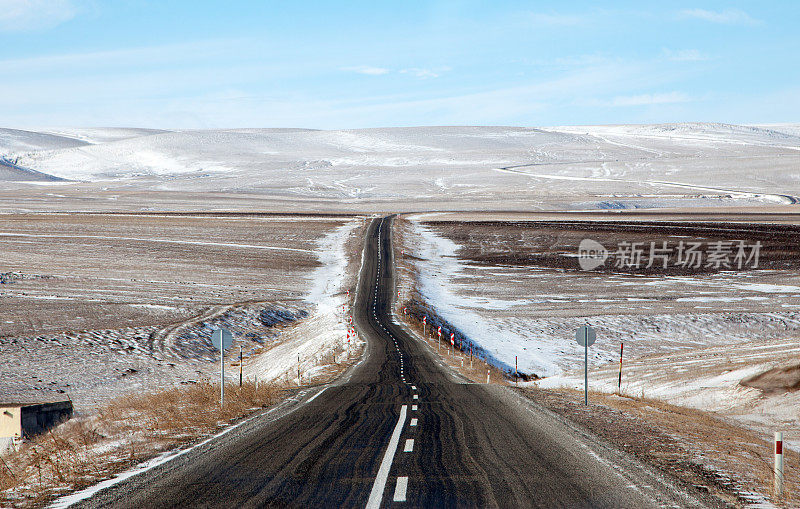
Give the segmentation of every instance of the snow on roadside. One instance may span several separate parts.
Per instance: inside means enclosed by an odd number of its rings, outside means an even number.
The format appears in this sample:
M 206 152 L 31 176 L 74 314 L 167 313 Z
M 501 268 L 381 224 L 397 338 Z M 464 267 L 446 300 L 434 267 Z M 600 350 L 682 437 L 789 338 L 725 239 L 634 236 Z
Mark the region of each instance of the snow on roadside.
M 800 448 L 800 419 L 796 410 L 800 404 L 800 394 L 796 391 L 779 391 L 765 393 L 758 389 L 741 386 L 740 381 L 749 377 L 783 365 L 787 359 L 796 359 L 800 353 L 800 344 L 780 338 L 738 343 L 733 352 L 730 345 L 719 345 L 636 359 L 627 360 L 623 367 L 622 393 L 630 396 L 660 399 L 671 404 L 719 413 L 761 433 L 768 438 L 775 429 L 786 431 L 785 443 L 793 448 Z M 589 389 L 606 393 L 615 393 L 618 388 L 618 363 L 590 366 Z M 583 370 L 575 370 L 535 382 L 539 388 L 568 388 L 583 389 Z
M 254 415 L 235 424 L 230 425 L 208 438 L 187 448 L 179 448 L 163 452 L 155 457 L 139 464 L 110 478 L 81 490 L 59 498 L 49 505 L 47 509 L 64 509 L 90 498 L 99 492 L 135 476 L 157 467 L 197 449 L 245 424 L 259 415 Z
M 325 363 L 324 359 L 333 354 L 340 355 L 347 351 L 346 336 L 347 326 L 344 322 L 341 310 L 346 301 L 344 286 L 347 276 L 348 262 L 345 246 L 351 235 L 361 224 L 361 219 L 354 219 L 322 237 L 318 242 L 317 254 L 320 264 L 312 276 L 312 285 L 305 300 L 313 306 L 310 316 L 281 334 L 285 339 L 282 343 L 268 350 L 253 360 L 250 369 L 255 372 L 260 380 L 269 381 L 278 380 L 288 375 L 297 383 L 298 355 L 300 360 L 300 369 L 304 377 L 314 373 Z M 358 346 L 354 341 L 350 347 Z
M 416 239 L 417 270 L 422 276 L 419 281 L 419 290 L 425 299 L 442 317 L 494 357 L 494 363 L 505 369 L 513 369 L 515 355 L 519 357 L 519 366 L 524 372 L 533 371 L 540 375 L 556 374 L 562 370 L 556 362 L 557 356 L 556 348 L 560 351 L 561 345 L 551 345 L 539 342 L 524 350 L 520 349 L 520 336 L 501 323 L 496 325 L 484 319 L 474 310 L 488 308 L 503 309 L 507 303 L 468 293 L 457 293 L 452 283 L 462 273 L 462 265 L 457 255 L 458 245 L 450 240 L 435 234 L 432 230 L 416 221 L 411 221 Z

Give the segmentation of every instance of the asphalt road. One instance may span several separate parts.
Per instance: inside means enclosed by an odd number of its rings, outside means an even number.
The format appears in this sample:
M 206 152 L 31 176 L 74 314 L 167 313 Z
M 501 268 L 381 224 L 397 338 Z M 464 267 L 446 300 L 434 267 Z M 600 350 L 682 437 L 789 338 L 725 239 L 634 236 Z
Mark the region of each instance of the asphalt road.
M 365 359 L 343 380 L 322 390 L 309 390 L 274 411 L 254 419 L 237 430 L 162 465 L 106 489 L 79 505 L 85 507 L 157 508 L 162 507 L 490 507 L 631 507 L 704 507 L 701 500 L 673 485 L 667 478 L 502 387 L 464 383 L 442 367 L 424 341 L 416 340 L 389 316 L 394 287 L 390 237 L 390 218 L 375 219 L 368 230 L 354 312 L 355 325 L 369 341 Z

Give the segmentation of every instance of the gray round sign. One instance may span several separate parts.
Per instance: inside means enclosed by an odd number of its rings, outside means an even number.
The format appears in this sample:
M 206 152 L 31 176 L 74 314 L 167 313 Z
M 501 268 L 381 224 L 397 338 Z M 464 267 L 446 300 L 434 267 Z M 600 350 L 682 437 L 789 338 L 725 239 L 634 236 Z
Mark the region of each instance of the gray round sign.
M 576 334 L 576 340 L 580 346 L 591 346 L 596 340 L 596 331 L 590 326 L 586 325 L 577 329 Z
M 230 347 L 233 341 L 233 337 L 231 333 L 227 330 L 221 328 L 214 331 L 212 335 L 212 344 L 219 350 L 224 350 Z

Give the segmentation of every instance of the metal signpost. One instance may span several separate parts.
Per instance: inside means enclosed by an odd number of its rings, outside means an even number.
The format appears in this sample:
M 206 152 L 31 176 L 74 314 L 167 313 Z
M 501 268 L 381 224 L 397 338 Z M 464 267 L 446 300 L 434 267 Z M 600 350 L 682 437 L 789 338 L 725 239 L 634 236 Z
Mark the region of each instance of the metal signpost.
M 588 347 L 595 343 L 596 339 L 596 332 L 591 326 L 586 325 L 577 329 L 576 334 L 576 340 L 580 346 L 584 346 L 585 352 L 585 405 L 588 405 Z
M 214 347 L 220 350 L 221 356 L 220 364 L 221 368 L 221 383 L 220 404 L 221 408 L 224 404 L 224 351 L 231 346 L 233 340 L 233 336 L 228 330 L 220 328 L 215 330 L 212 335 L 212 343 Z

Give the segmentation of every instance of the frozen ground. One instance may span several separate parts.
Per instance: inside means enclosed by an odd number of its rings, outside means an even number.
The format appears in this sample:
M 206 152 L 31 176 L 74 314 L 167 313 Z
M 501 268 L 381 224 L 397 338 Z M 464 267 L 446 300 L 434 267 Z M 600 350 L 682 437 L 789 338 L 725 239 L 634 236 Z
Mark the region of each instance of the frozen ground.
M 0 349 L 5 367 L 0 374 L 0 400 L 32 400 L 72 398 L 79 410 L 90 410 L 121 393 L 169 386 L 218 376 L 218 355 L 209 344 L 212 327 L 225 326 L 235 334 L 229 375 L 238 377 L 238 345 L 245 351 L 245 376 L 296 381 L 299 354 L 302 374 L 309 377 L 345 350 L 345 325 L 340 321 L 344 286 L 352 284 L 358 262 L 362 218 L 281 216 L 57 215 L 0 216 L 0 239 L 4 247 L 4 272 L 0 278 Z
M 489 353 L 494 364 L 513 370 L 516 355 L 521 372 L 545 377 L 539 386 L 582 386 L 583 349 L 574 342 L 575 328 L 587 323 L 598 329 L 598 342 L 589 350 L 594 390 L 616 391 L 620 343 L 624 342 L 626 364 L 622 390 L 631 395 L 661 398 L 672 403 L 720 412 L 766 434 L 777 425 L 793 433 L 795 445 L 800 434 L 800 422 L 796 413 L 798 393 L 784 387 L 772 392 L 739 385 L 742 379 L 791 362 L 800 350 L 800 278 L 797 274 L 796 226 L 760 224 L 675 224 L 595 223 L 539 221 L 458 221 L 429 214 L 410 217 L 397 225 L 403 243 L 404 295 L 422 297 L 446 320 Z M 581 238 L 593 238 L 608 246 L 622 239 L 641 242 L 648 234 L 655 241 L 699 240 L 712 243 L 720 238 L 762 240 L 760 268 L 751 270 L 705 270 L 675 273 L 665 269 L 581 271 L 574 256 Z
M 10 130 L 0 137 L 0 155 L 20 167 L 78 182 L 51 184 L 47 190 L 38 185 L 7 182 L 0 186 L 0 197 L 14 195 L 14 202 L 3 201 L 3 210 L 115 209 L 138 210 L 147 205 L 179 209 L 242 208 L 267 205 L 272 210 L 331 210 L 384 211 L 429 209 L 469 210 L 602 209 L 695 206 L 736 206 L 793 203 L 800 179 L 800 135 L 796 126 L 737 126 L 695 123 L 642 126 L 559 127 L 542 129 L 507 127 L 432 127 L 323 131 L 292 129 L 165 131 L 122 129 L 49 129 L 37 133 Z

